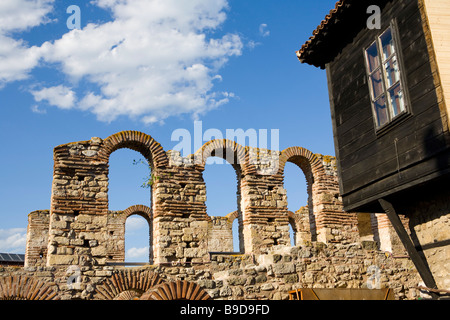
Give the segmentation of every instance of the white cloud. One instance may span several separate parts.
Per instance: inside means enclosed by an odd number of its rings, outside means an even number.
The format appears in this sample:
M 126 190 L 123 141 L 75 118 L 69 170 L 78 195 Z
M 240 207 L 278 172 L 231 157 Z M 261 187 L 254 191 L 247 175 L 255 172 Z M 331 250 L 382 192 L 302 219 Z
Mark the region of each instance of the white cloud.
M 74 106 L 75 100 L 75 94 L 72 90 L 62 85 L 57 86 L 48 88 L 44 88 L 40 90 L 32 91 L 31 92 L 37 102 L 46 101 L 51 105 L 58 107 L 62 109 L 70 109 Z M 39 110 L 37 106 L 32 110 Z
M 40 57 L 39 48 L 34 46 L 30 48 L 26 47 L 22 41 L 18 41 L 3 35 L 0 32 L 0 89 L 8 82 L 26 79 L 29 75 L 29 73 L 38 63 Z
M 270 35 L 270 31 L 268 30 L 267 29 L 268 25 L 264 23 L 262 24 L 260 24 L 259 28 L 259 32 L 261 36 L 266 37 Z
M 0 229 L 0 252 L 9 253 L 25 253 L 26 241 L 26 228 L 13 228 L 11 229 Z
M 134 260 L 147 261 L 149 258 L 149 247 L 146 247 L 142 248 L 131 248 L 127 250 L 125 260 L 129 260 L 133 259 Z
M 33 105 L 32 104 L 31 109 L 33 113 L 41 114 L 45 114 L 47 113 L 45 109 L 40 109 L 38 105 Z
M 26 79 L 33 68 L 37 66 L 40 56 L 39 48 L 35 46 L 29 47 L 21 39 L 17 40 L 11 37 L 10 33 L 26 30 L 48 22 L 50 21 L 47 16 L 52 10 L 52 5 L 55 0 L 2 0 L 0 3 L 0 89 L 8 82 Z
M 251 40 L 247 43 L 247 47 L 252 50 L 261 45 L 263 43 L 259 42 L 258 42 Z
M 89 3 L 111 12 L 112 20 L 104 23 L 90 23 L 81 30 L 68 30 L 61 38 L 47 41 L 40 46 L 28 46 L 20 37 L 20 32 L 50 22 L 49 16 L 53 9 L 54 0 L 1 0 L 0 8 L 0 89 L 7 83 L 28 78 L 34 68 L 42 63 L 58 72 L 62 71 L 68 83 L 39 90 L 30 89 L 37 103 L 33 110 L 39 110 L 39 102 L 45 101 L 62 109 L 75 108 L 95 114 L 100 121 L 112 121 L 122 115 L 148 123 L 162 121 L 167 117 L 190 113 L 195 117 L 228 102 L 232 95 L 227 92 L 216 92 L 213 85 L 221 79 L 219 72 L 230 57 L 242 55 L 243 43 L 237 34 L 213 35 L 226 20 L 227 0 L 94 0 Z M 90 89 L 84 91 L 76 85 L 82 78 Z
M 198 115 L 228 102 L 229 93 L 214 92 L 214 82 L 221 78 L 217 74 L 231 56 L 241 55 L 243 46 L 239 35 L 229 34 L 216 38 L 211 37 L 212 33 L 226 20 L 227 0 L 96 0 L 95 4 L 112 12 L 113 21 L 101 24 L 89 24 L 81 30 L 72 30 L 56 41 L 44 43 L 41 48 L 42 57 L 47 62 L 59 64 L 66 75 L 75 83 L 82 78 L 88 80 L 96 90 L 80 93 L 78 108 L 92 112 L 102 121 L 112 121 L 121 115 L 149 123 L 163 120 L 170 116 L 184 114 Z
M 147 221 L 143 218 L 139 216 L 132 216 L 128 218 L 127 218 L 126 222 L 125 227 L 126 232 L 132 232 L 140 230 L 144 228 L 148 228 L 149 226 Z
M 54 0 L 2 0 L 0 3 L 0 33 L 24 30 L 50 21 L 47 16 L 52 11 Z

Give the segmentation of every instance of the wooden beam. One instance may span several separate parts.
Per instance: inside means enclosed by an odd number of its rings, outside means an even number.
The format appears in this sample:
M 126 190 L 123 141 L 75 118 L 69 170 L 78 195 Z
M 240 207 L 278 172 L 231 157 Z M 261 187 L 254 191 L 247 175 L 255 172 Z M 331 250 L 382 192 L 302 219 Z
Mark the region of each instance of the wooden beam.
M 419 254 L 404 227 L 392 204 L 384 199 L 379 199 L 379 202 L 383 209 L 386 213 L 391 223 L 413 262 L 415 266 L 426 286 L 430 288 L 437 289 L 437 287 L 433 276 L 428 266 L 424 260 Z

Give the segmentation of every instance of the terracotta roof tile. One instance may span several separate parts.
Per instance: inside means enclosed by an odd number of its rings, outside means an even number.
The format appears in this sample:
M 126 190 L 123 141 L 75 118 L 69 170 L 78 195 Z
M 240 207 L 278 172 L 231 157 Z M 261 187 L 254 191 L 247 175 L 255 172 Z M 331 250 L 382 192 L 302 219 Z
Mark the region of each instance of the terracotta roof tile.
M 306 52 L 313 42 L 322 31 L 328 24 L 339 12 L 348 2 L 351 2 L 348 0 L 340 0 L 335 4 L 335 8 L 331 10 L 330 11 L 330 12 L 321 23 L 313 32 L 313 34 L 309 39 L 302 47 L 299 51 L 296 52 L 299 59 L 302 63 L 304 53 Z

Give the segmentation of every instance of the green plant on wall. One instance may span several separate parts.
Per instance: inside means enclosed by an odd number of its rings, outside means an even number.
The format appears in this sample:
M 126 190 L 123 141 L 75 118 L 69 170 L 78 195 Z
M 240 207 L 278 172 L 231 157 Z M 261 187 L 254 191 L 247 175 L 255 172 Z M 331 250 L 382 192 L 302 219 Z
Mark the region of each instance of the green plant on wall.
M 151 167 L 148 162 L 149 161 L 140 159 L 138 160 L 133 160 L 133 165 L 138 165 L 142 164 L 146 166 L 149 170 L 149 175 L 145 177 L 144 176 L 144 181 L 141 186 L 143 188 L 149 188 L 153 186 L 153 185 L 156 181 L 161 179 L 161 176 L 156 175 L 152 172 Z M 172 174 L 170 173 L 168 174 L 164 174 L 162 175 L 172 176 Z

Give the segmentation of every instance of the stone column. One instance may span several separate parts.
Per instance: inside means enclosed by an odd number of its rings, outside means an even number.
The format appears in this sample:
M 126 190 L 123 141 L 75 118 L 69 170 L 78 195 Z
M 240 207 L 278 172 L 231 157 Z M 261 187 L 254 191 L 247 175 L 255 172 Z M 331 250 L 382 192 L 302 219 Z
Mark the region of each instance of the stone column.
M 45 210 L 41 211 L 37 211 L 31 212 L 28 216 L 27 239 L 26 245 L 25 262 L 25 267 L 38 266 L 45 266 L 47 257 L 47 252 L 49 229 L 49 210 Z
M 106 254 L 105 239 L 108 205 L 108 162 L 97 155 L 103 140 L 93 137 L 90 141 L 85 141 L 58 146 L 54 150 L 54 169 L 50 216 L 48 252 L 47 257 L 47 266 L 66 266 L 75 265 L 79 266 L 95 264 L 103 266 L 106 262 Z

